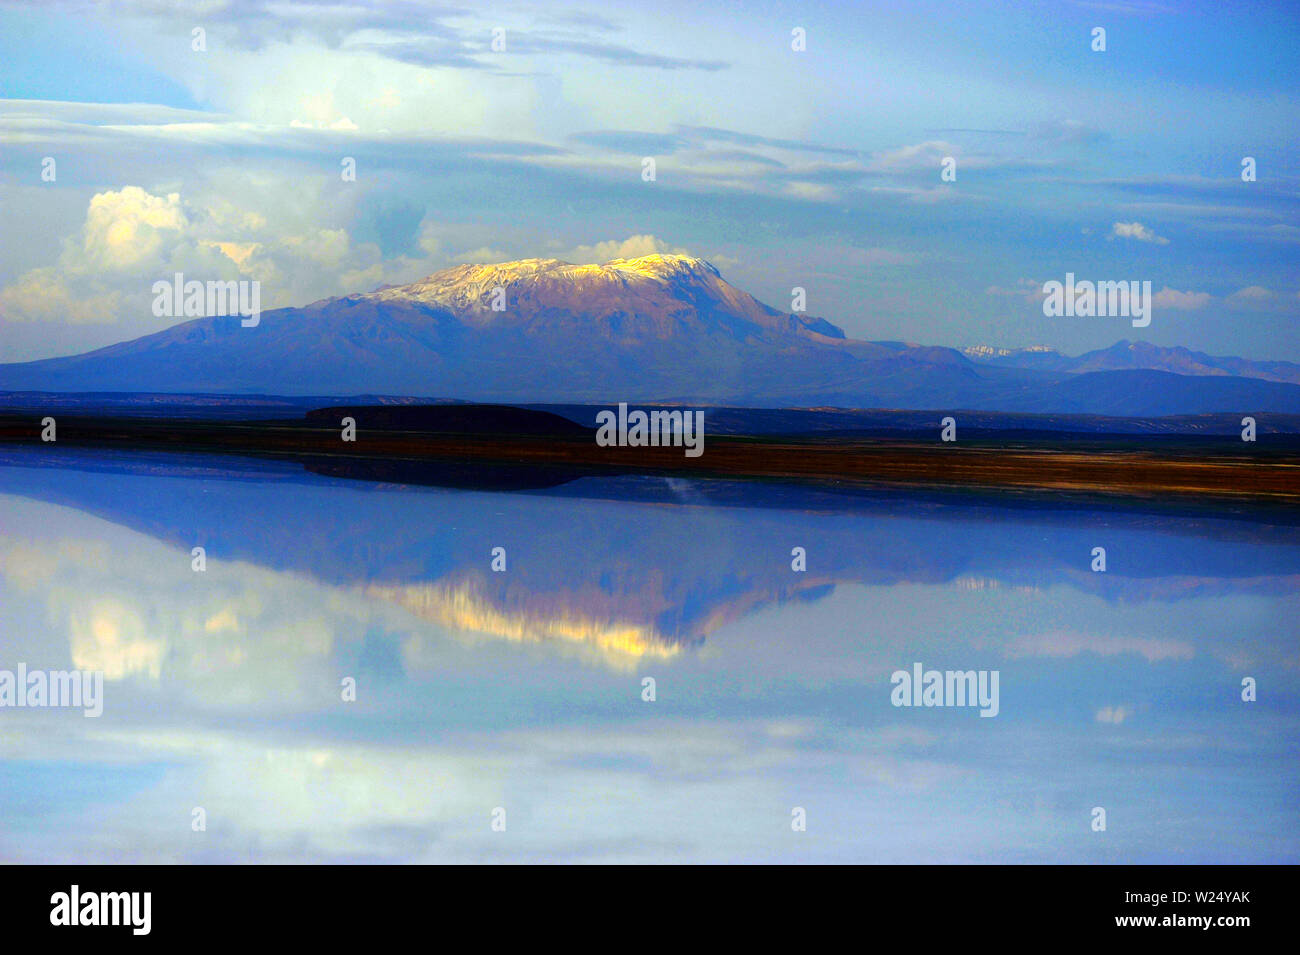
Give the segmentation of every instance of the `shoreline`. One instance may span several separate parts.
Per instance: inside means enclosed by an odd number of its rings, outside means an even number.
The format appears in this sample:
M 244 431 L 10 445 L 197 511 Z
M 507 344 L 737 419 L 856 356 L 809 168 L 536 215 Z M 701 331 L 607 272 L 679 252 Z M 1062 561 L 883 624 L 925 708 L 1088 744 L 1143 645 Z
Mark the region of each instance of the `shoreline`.
M 1138 498 L 1213 499 L 1288 505 L 1300 504 L 1300 452 L 1293 441 L 1271 447 L 1272 442 L 1153 440 L 1151 436 L 1120 435 L 979 437 L 950 443 L 911 435 L 898 437 L 731 435 L 706 436 L 703 455 L 688 458 L 683 447 L 602 447 L 596 443 L 594 430 L 570 423 L 568 433 L 521 433 L 504 430 L 403 430 L 365 425 L 365 409 L 324 409 L 297 421 L 202 421 L 58 414 L 55 445 L 90 449 L 165 450 L 267 456 L 313 462 L 314 467 L 381 481 L 385 471 L 424 464 L 486 474 L 524 470 L 554 471 L 566 478 L 606 473 L 787 481 L 836 486 L 886 486 L 1083 493 Z M 0 444 L 42 445 L 39 415 L 0 415 Z M 340 428 L 321 424 L 336 415 L 359 415 L 355 441 L 343 441 Z

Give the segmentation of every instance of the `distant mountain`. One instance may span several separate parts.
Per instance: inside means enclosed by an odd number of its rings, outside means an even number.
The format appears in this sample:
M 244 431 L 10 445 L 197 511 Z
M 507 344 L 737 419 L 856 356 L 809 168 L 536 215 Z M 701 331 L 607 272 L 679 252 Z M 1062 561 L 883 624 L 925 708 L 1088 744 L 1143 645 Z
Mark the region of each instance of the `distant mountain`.
M 748 406 L 962 409 L 1032 413 L 1113 413 L 1123 407 L 1127 415 L 1300 412 L 1300 384 L 1232 371 L 1229 358 L 1184 369 L 1216 368 L 1178 388 L 1156 377 L 1139 361 L 1112 370 L 1075 367 L 1054 352 L 979 355 L 977 361 L 952 348 L 852 340 L 828 320 L 777 311 L 726 282 L 712 265 L 696 257 L 655 255 L 582 266 L 544 259 L 446 269 L 418 282 L 264 313 L 257 327 L 243 328 L 238 316 L 204 318 L 78 356 L 0 366 L 0 391 L 204 393 L 282 395 L 406 395 L 502 403 L 595 403 L 667 401 Z
M 1114 345 L 1075 357 L 1066 356 L 1046 346 L 1033 346 L 1022 349 L 999 349 L 988 346 L 975 346 L 963 349 L 963 354 L 977 362 L 1002 367 L 1062 371 L 1076 374 L 1097 371 L 1134 370 L 1164 371 L 1187 376 L 1220 376 L 1243 377 L 1300 385 L 1300 364 L 1282 361 L 1255 361 L 1234 357 L 1211 356 L 1182 347 L 1163 347 L 1144 342 L 1122 340 Z

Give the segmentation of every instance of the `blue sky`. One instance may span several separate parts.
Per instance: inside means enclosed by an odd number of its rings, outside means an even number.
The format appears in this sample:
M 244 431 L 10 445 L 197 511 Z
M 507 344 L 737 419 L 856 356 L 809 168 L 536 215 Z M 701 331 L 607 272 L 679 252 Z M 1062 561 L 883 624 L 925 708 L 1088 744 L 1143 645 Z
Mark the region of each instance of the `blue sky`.
M 962 346 L 1048 344 L 1072 354 L 1129 337 L 1223 354 L 1300 361 L 1300 178 L 1295 169 L 1300 12 L 1288 4 L 1150 2 L 743 4 L 469 4 L 457 8 L 405 3 L 55 3 L 0 3 L 0 361 L 74 353 L 159 329 L 149 286 L 172 274 L 261 280 L 265 308 L 410 281 L 449 265 L 537 256 L 587 261 L 678 249 L 710 259 L 735 284 L 782 308 L 795 285 L 808 289 L 808 308 L 859 337 Z M 1037 290 L 1069 272 L 1093 280 L 1148 279 L 1157 295 L 1150 328 L 1133 329 L 1126 320 L 1045 318 Z M 341 181 L 343 156 L 357 160 L 356 182 Z M 956 159 L 956 182 L 940 181 L 943 158 Z M 1241 181 L 1244 156 L 1256 159 L 1257 181 Z M 1094 27 L 1106 29 L 1106 51 L 1092 50 Z M 806 50 L 790 48 L 794 28 L 806 30 Z M 655 182 L 640 177 L 645 158 L 656 159 Z M 55 181 L 41 179 L 45 157 L 55 159 Z M 493 29 L 504 29 L 505 50 L 492 51 Z M 193 29 L 203 29 L 206 50 L 192 49 Z

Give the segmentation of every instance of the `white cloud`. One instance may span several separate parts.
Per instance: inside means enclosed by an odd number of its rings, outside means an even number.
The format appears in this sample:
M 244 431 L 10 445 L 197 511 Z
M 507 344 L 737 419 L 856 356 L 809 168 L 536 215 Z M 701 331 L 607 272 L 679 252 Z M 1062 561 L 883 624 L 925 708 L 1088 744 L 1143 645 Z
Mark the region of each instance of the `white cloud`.
M 513 257 L 508 253 L 502 250 L 486 246 L 482 246 L 453 257 L 454 261 L 459 263 L 479 265 L 493 264 L 510 261 Z
M 189 225 L 178 192 L 156 197 L 137 186 L 128 186 L 119 191 L 107 191 L 94 195 L 90 201 L 82 234 L 82 248 L 85 266 L 97 270 L 127 271 L 156 258 L 162 247 L 173 245 Z
M 1209 293 L 1203 292 L 1181 291 L 1166 286 L 1152 296 L 1154 305 L 1164 308 L 1187 310 L 1194 310 L 1202 308 L 1210 302 L 1211 297 Z
M 671 247 L 668 243 L 649 234 L 631 236 L 623 240 L 611 240 L 575 247 L 559 258 L 578 264 L 599 264 L 616 259 L 625 258 L 635 258 L 655 254 L 688 254 L 685 249 Z
M 203 280 L 248 278 L 261 282 L 263 305 L 301 304 L 331 295 L 349 293 L 396 281 L 409 281 L 432 270 L 431 259 L 400 256 L 385 260 L 375 243 L 354 243 L 347 230 L 312 224 L 299 216 L 273 214 L 280 231 L 274 230 L 263 212 L 245 209 L 225 199 L 190 202 L 174 192 L 159 195 L 135 185 L 96 193 L 89 201 L 84 222 L 75 234 L 64 239 L 56 264 L 27 270 L 0 290 L 0 321 L 81 324 L 115 324 L 130 316 L 138 333 L 171 324 L 171 318 L 145 329 L 140 323 L 151 319 L 152 283 L 181 272 Z M 276 210 L 257 196 L 257 183 L 238 183 L 226 193 L 243 196 L 269 210 Z
M 1035 279 L 1020 278 L 1014 287 L 990 286 L 985 289 L 985 294 L 1000 297 L 1020 298 L 1032 304 L 1040 304 L 1044 297 L 1043 283 Z
M 1114 725 L 1119 725 L 1132 715 L 1132 710 L 1122 705 L 1107 705 L 1096 712 L 1095 719 L 1097 722 Z
M 870 168 L 875 171 L 890 172 L 925 170 L 938 170 L 944 157 L 956 157 L 958 150 L 954 145 L 945 141 L 934 140 L 906 146 L 878 153 L 871 161 Z
M 1265 300 L 1272 297 L 1272 292 L 1266 288 L 1258 285 L 1252 285 L 1241 289 L 1233 293 L 1229 297 L 1233 299 L 1244 300 Z
M 821 202 L 831 202 L 838 200 L 838 193 L 834 188 L 825 184 L 799 181 L 792 181 L 785 186 L 784 193 L 793 198 Z
M 1127 223 L 1121 222 L 1116 222 L 1112 225 L 1111 238 L 1122 238 L 1162 245 L 1169 245 L 1169 240 L 1156 234 L 1153 230 L 1141 223 L 1136 221 Z
M 20 276 L 10 285 L 0 290 L 0 321 L 26 322 L 63 321 L 76 325 L 113 322 L 123 304 L 122 295 L 116 292 L 74 292 L 55 268 L 46 267 L 30 270 Z
M 203 272 L 215 278 L 235 278 L 239 270 L 237 264 L 212 243 L 200 240 L 193 219 L 176 193 L 156 196 L 137 186 L 97 193 L 90 199 L 84 221 L 78 233 L 65 239 L 56 265 L 28 270 L 0 291 L 0 316 L 9 321 L 63 321 L 71 324 L 112 323 L 127 309 L 148 307 L 150 283 L 175 271 Z

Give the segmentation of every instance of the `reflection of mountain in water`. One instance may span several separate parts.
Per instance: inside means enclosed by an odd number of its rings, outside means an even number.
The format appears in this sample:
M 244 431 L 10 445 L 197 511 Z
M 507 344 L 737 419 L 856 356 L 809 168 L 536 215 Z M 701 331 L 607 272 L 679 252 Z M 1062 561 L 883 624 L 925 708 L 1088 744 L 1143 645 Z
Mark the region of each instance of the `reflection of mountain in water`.
M 628 669 L 641 659 L 668 659 L 681 652 L 681 645 L 651 626 L 620 618 L 605 594 L 591 595 L 596 599 L 583 599 L 582 595 L 562 596 L 554 594 L 531 595 L 503 585 L 492 586 L 482 577 L 458 583 L 368 585 L 364 591 L 368 596 L 393 602 L 419 617 L 461 632 L 479 633 L 519 643 L 570 643 L 594 649 L 608 664 Z
M 960 587 L 1044 587 L 1063 584 L 1113 600 L 1166 600 L 1218 592 L 1289 593 L 1300 583 L 1300 548 L 1295 527 L 1260 522 L 1091 510 L 1047 510 L 972 499 L 940 499 L 901 494 L 844 496 L 765 486 L 641 478 L 576 481 L 559 494 L 511 494 L 402 488 L 308 476 L 294 465 L 195 456 L 78 454 L 35 449 L 6 451 L 4 464 L 61 462 L 61 467 L 0 467 L 0 491 L 75 507 L 174 544 L 187 562 L 190 547 L 203 545 L 210 560 L 240 560 L 364 591 L 430 621 L 503 639 L 587 645 L 613 664 L 673 654 L 763 606 L 823 596 L 839 584 L 945 583 Z M 1089 571 L 1094 546 L 1107 547 L 1108 573 Z M 507 572 L 490 571 L 492 548 L 506 548 Z M 807 551 L 807 573 L 791 570 L 791 550 Z M 731 506 L 766 497 L 772 506 Z

